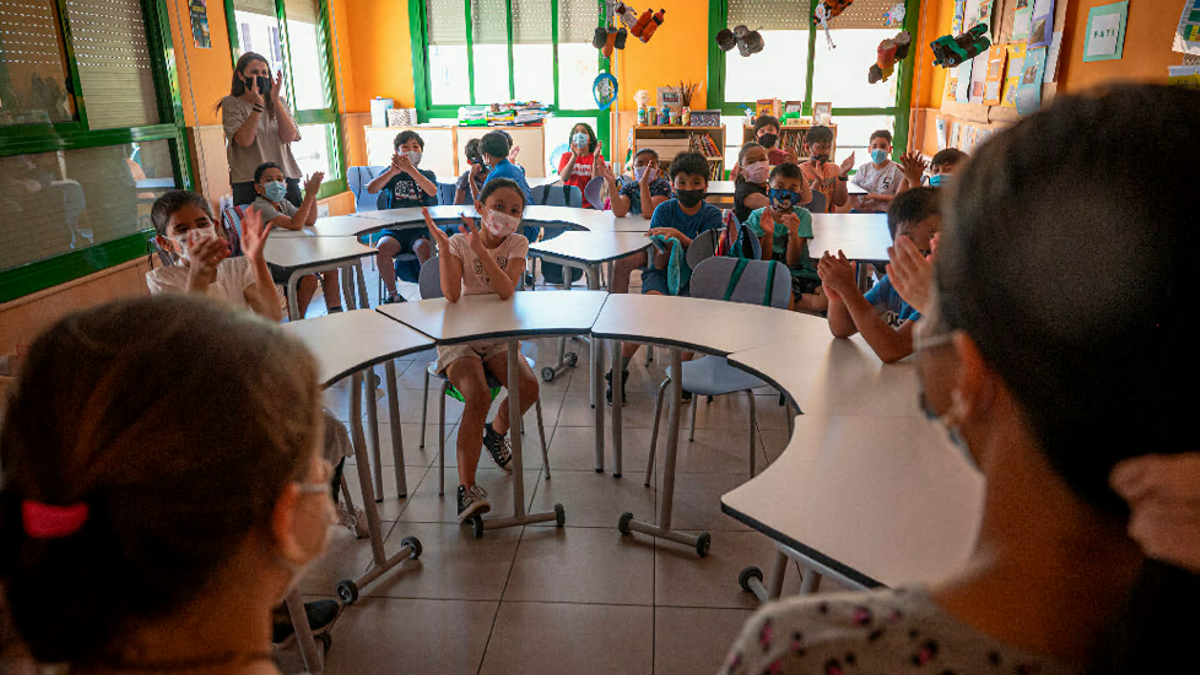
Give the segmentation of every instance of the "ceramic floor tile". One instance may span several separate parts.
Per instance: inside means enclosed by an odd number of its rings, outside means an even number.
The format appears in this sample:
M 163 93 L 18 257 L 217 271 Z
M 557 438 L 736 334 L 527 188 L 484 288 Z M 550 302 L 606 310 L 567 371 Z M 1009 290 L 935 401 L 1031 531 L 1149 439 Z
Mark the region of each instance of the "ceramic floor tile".
M 384 492 L 382 501 L 376 502 L 376 507 L 381 519 L 387 521 L 395 521 L 406 507 L 408 502 L 408 498 L 399 498 L 397 488 L 394 466 L 386 465 L 382 473 Z M 345 474 L 354 504 L 359 507 L 364 506 L 358 474 L 356 465 L 347 464 L 345 468 Z M 405 466 L 405 472 L 409 498 L 413 495 L 428 471 L 427 467 Z
M 459 674 L 476 673 L 481 663 L 498 607 L 496 602 L 374 598 L 346 608 L 332 634 L 334 646 L 328 654 L 325 671 L 326 675 L 359 675 L 389 673 L 432 673 Z
M 696 429 L 695 440 L 688 441 L 688 431 L 685 426 L 681 430 L 676 459 L 676 472 L 681 473 L 716 473 L 743 474 L 749 479 L 749 453 L 748 428 Z M 767 456 L 762 446 L 761 432 L 755 429 L 755 442 L 756 471 L 760 471 L 767 466 Z M 656 453 L 656 466 L 660 471 L 665 467 L 667 428 L 659 431 L 659 447 Z
M 697 673 L 714 673 L 718 671 L 740 633 L 743 626 L 752 614 L 751 610 L 659 607 L 655 611 L 654 675 L 693 675 Z
M 761 395 L 756 396 L 756 404 L 758 424 L 761 429 L 780 430 L 787 431 L 787 418 L 789 407 L 778 405 L 779 396 L 776 392 L 765 396 Z
M 747 526 L 721 513 L 720 508 L 720 496 L 749 480 L 748 473 L 738 474 L 724 474 L 676 473 L 672 521 L 672 528 L 679 530 L 750 530 Z M 662 487 L 663 472 L 659 472 L 656 476 L 658 483 L 657 499 L 661 502 L 664 497 Z
M 368 589 L 365 595 L 372 596 L 465 600 L 501 600 L 520 537 L 520 527 L 487 532 L 483 539 L 475 540 L 470 528 L 455 524 L 405 522 L 396 527 L 387 543 L 398 547 L 403 537 L 416 537 L 422 544 L 423 552 L 419 559 L 404 561 Z
M 636 513 L 649 513 L 654 507 L 654 488 L 645 487 L 640 474 L 627 474 L 622 478 L 617 478 L 608 473 L 598 475 L 594 470 L 578 471 L 555 470 L 552 457 L 552 479 L 548 481 L 542 478 L 532 503 L 535 510 L 551 510 L 556 503 L 562 503 L 566 511 L 566 524 L 571 527 L 593 527 L 615 529 L 622 513 L 629 511 Z
M 357 577 L 368 569 L 372 561 L 372 556 L 369 539 L 356 539 L 347 529 L 334 526 L 330 543 L 324 555 L 307 569 L 300 583 L 300 590 L 307 594 L 334 595 L 337 582 L 344 579 Z M 384 538 L 394 527 L 394 521 L 387 521 L 381 524 Z
M 438 445 L 437 435 L 439 428 L 435 420 L 430 420 L 424 431 L 424 448 L 421 447 L 421 425 L 417 422 L 401 424 L 402 439 L 405 465 L 429 467 L 437 457 Z M 392 428 L 389 422 L 379 421 L 379 433 L 382 463 L 386 466 L 392 466 L 395 460 L 392 450 Z M 446 427 L 447 439 L 447 447 L 455 448 L 458 425 L 450 424 Z M 354 457 L 350 456 L 347 462 L 354 463 Z
M 623 413 L 622 426 L 630 428 L 650 428 L 653 422 L 654 404 L 654 396 L 646 393 L 636 393 L 629 391 Z M 584 390 L 579 394 L 570 393 L 565 397 L 558 423 L 564 426 L 595 426 L 594 411 Z M 607 421 L 609 413 L 606 408 L 605 416 Z
M 569 427 L 558 425 L 551 440 L 549 453 L 552 470 L 561 470 L 595 471 L 595 438 L 594 425 Z M 622 469 L 625 476 L 642 480 L 644 471 L 648 463 L 650 428 L 622 426 Z M 611 422 L 606 411 L 604 434 L 605 438 L 604 465 L 607 472 L 612 470 L 612 443 Z
M 650 605 L 653 601 L 653 549 L 621 536 L 616 529 L 526 527 L 523 534 L 504 597 L 505 601 L 563 602 Z
M 456 499 L 458 478 L 454 467 L 446 466 L 444 496 L 438 496 L 438 468 L 435 463 L 429 470 L 426 478 L 410 496 L 406 507 L 400 515 L 400 521 L 407 522 L 458 523 Z M 476 474 L 476 482 L 486 490 L 492 507 L 491 516 L 512 514 L 512 477 L 499 469 L 479 468 Z M 538 476 L 537 471 L 525 471 L 524 487 L 527 507 L 533 498 Z
M 655 582 L 655 606 L 704 607 L 753 609 L 758 606 L 757 597 L 741 588 L 738 580 L 740 571 L 749 566 L 758 566 L 765 578 L 769 576 L 776 548 L 766 536 L 754 531 L 713 531 L 709 555 L 699 559 L 691 549 L 661 540 L 656 547 Z M 800 575 L 795 563 L 789 563 L 783 593 L 787 595 L 799 593 Z
M 399 404 L 399 414 L 402 424 L 413 423 L 420 423 L 423 411 L 421 403 L 422 399 L 419 390 L 398 390 Z M 441 391 L 439 386 L 431 387 L 428 397 L 428 408 L 427 417 L 430 424 L 436 423 L 439 413 L 438 397 Z M 464 406 L 459 400 L 446 396 L 446 415 L 447 423 L 457 423 L 461 417 Z M 377 412 L 379 422 L 390 422 L 389 404 L 386 396 L 377 399 Z M 364 411 L 367 404 L 364 400 Z
M 501 605 L 480 673 L 484 675 L 501 675 L 515 673 L 569 673 L 573 675 L 609 675 L 616 672 L 625 675 L 650 675 L 653 667 L 653 608 L 646 607 L 505 602 Z
M 772 462 L 779 457 L 786 448 L 790 440 L 790 436 L 786 428 L 777 430 L 769 429 L 762 429 L 760 426 L 760 436 L 763 445 L 763 449 L 768 460 Z

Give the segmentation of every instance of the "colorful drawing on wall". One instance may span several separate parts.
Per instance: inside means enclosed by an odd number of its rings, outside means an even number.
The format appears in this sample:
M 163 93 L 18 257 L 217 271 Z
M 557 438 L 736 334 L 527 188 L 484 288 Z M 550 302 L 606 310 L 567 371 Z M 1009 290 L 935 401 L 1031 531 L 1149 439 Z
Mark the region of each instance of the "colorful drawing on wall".
M 1013 23 L 1011 40 L 1016 41 L 1024 41 L 1028 39 L 1030 34 L 1032 14 L 1032 9 L 1026 6 L 1018 9 L 1014 11 Z
M 1043 46 L 1048 46 L 1052 38 L 1054 27 L 1054 10 L 1055 0 L 1034 0 L 1030 32 L 1028 39 L 1029 48 L 1032 49 Z
M 211 36 L 207 17 L 206 0 L 189 0 L 189 11 L 192 31 L 195 47 L 203 49 L 211 49 Z
M 955 0 L 955 11 L 952 21 L 951 34 L 956 35 L 961 34 L 964 30 L 964 21 L 966 6 L 966 0 Z
M 1044 82 L 1049 83 L 1053 83 L 1057 81 L 1057 75 L 1063 35 L 1063 31 L 1056 31 L 1048 48 Z
M 992 20 L 992 16 L 994 9 L 994 4 L 995 0 L 979 0 L 979 4 L 974 19 L 974 24 L 985 24 L 992 27 L 990 36 L 994 42 L 999 39 L 999 23 Z
M 1016 106 L 1019 113 L 1023 115 L 1035 112 L 1041 107 L 1041 91 L 1044 74 L 1044 69 L 1047 49 L 1043 46 L 1035 49 L 1028 50 L 1022 66 L 1020 81 L 1017 90 Z
M 999 105 L 1001 101 L 1001 90 L 1005 72 L 1005 65 L 1007 57 L 1007 45 L 994 45 L 989 49 L 987 71 L 982 104 L 992 106 Z
M 1128 1 L 1090 8 L 1089 13 L 1083 59 L 1084 62 L 1107 60 L 1118 60 L 1122 58 L 1128 8 Z
M 1016 95 L 1027 46 L 1023 41 L 1019 43 L 1010 43 L 1007 47 L 1007 65 L 1002 88 L 1002 94 L 1001 107 L 1016 108 Z
M 1200 0 L 1185 0 L 1180 20 L 1173 38 L 1173 51 L 1200 56 Z
M 961 122 L 955 121 L 952 125 L 950 137 L 948 141 L 948 147 L 959 148 L 960 144 Z
M 947 131 L 946 124 L 946 118 L 939 117 L 936 121 L 938 151 L 942 150 L 947 147 L 946 132 Z
M 958 67 L 958 75 L 955 96 L 955 100 L 961 103 L 968 103 L 972 70 L 972 61 L 967 61 Z

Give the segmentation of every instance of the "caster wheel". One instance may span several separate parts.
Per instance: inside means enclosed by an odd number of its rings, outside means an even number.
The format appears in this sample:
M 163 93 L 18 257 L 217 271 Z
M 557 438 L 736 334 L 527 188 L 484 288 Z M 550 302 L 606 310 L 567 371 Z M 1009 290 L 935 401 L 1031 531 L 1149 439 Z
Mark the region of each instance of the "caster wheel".
M 753 593 L 754 592 L 749 583 L 751 579 L 756 579 L 761 583 L 765 577 L 759 567 L 751 566 L 740 571 L 738 578 L 738 582 L 741 588 L 745 591 Z
M 556 525 L 560 528 L 564 526 L 565 522 L 565 510 L 561 504 L 555 504 L 554 509 L 556 516 Z
M 711 545 L 711 538 L 710 534 L 706 532 L 701 534 L 698 539 L 696 546 L 696 550 L 698 554 L 702 558 L 706 556 Z
M 478 517 L 472 518 L 472 528 L 475 539 L 482 539 L 484 532 L 484 524 L 482 518 Z
M 372 378 L 373 385 L 376 389 L 382 384 L 382 380 L 377 373 L 372 373 Z
M 330 651 L 332 644 L 332 636 L 327 632 L 313 637 L 315 641 L 321 644 L 325 653 Z
M 344 605 L 351 605 L 355 603 L 359 596 L 359 590 L 355 582 L 351 580 L 343 580 L 338 583 L 336 587 L 337 595 Z
M 542 369 L 541 373 L 541 377 L 542 381 L 548 383 L 553 381 L 555 377 L 555 372 L 553 368 L 547 366 Z
M 564 355 L 564 360 L 567 365 L 573 367 L 577 365 L 578 361 L 578 357 L 577 353 L 571 352 Z
M 629 525 L 633 518 L 633 514 L 630 512 L 624 512 L 619 519 L 618 528 L 619 532 L 623 535 L 627 535 L 631 532 Z
M 419 539 L 413 536 L 406 536 L 401 541 L 402 546 L 406 545 L 410 547 L 409 559 L 415 560 L 419 558 L 423 551 L 423 547 Z

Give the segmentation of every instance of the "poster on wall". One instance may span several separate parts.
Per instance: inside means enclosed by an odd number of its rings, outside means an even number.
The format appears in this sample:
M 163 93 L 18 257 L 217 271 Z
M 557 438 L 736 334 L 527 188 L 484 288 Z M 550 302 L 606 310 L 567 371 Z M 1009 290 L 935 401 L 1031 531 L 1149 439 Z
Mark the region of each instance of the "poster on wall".
M 999 29 L 998 22 L 994 22 L 992 18 L 994 9 L 995 0 L 980 0 L 976 15 L 976 24 L 981 23 L 986 24 L 989 28 L 989 38 L 994 42 L 999 40 Z
M 1037 111 L 1041 104 L 1041 92 L 1047 48 L 1040 47 L 1028 50 L 1022 66 L 1022 72 L 1017 91 L 1016 106 L 1019 114 L 1025 115 Z
M 987 53 L 985 52 L 971 60 L 971 80 L 969 92 L 969 102 L 974 103 L 982 103 L 989 65 Z
M 1049 45 L 1052 39 L 1054 27 L 1054 10 L 1055 0 L 1035 0 L 1033 8 L 1032 19 L 1028 42 L 1030 49 Z
M 1022 42 L 1007 45 L 1007 57 L 1008 61 L 1002 89 L 1002 96 L 1001 107 L 1016 108 L 1016 93 L 1018 88 L 1027 47 L 1026 43 Z
M 961 64 L 958 68 L 957 82 L 955 96 L 956 101 L 962 103 L 968 103 L 973 66 L 973 60 Z
M 994 45 L 989 49 L 987 70 L 982 103 L 989 106 L 999 105 L 1001 101 L 1001 90 L 1005 72 L 1004 68 L 1007 56 L 1007 49 L 1005 44 Z
M 946 118 L 938 118 L 936 121 L 938 151 L 943 150 L 947 147 L 946 132 Z
M 1047 57 L 1047 63 L 1045 69 L 1045 77 L 1044 81 L 1048 83 L 1053 83 L 1057 81 L 1057 74 L 1063 35 L 1063 31 L 1056 31 L 1048 48 Z
M 1089 12 L 1083 62 L 1089 62 L 1105 60 L 1118 60 L 1122 58 L 1123 46 L 1128 8 L 1128 1 L 1090 8 Z
M 959 148 L 960 146 L 960 136 L 962 125 L 960 122 L 956 121 L 952 123 L 951 134 L 948 143 L 948 147 Z
M 207 17 L 206 0 L 189 0 L 188 4 L 192 31 L 195 47 L 203 49 L 211 49 L 211 36 Z
M 1011 40 L 1015 42 L 1028 39 L 1031 26 L 1031 21 L 1033 8 L 1029 6 L 1032 0 L 1016 0 L 1013 17 Z
M 1200 0 L 1185 0 L 1181 16 L 1173 40 L 1173 51 L 1200 56 Z
M 964 19 L 966 11 L 966 4 L 967 0 L 955 0 L 955 11 L 952 20 L 951 34 L 956 36 L 964 32 Z

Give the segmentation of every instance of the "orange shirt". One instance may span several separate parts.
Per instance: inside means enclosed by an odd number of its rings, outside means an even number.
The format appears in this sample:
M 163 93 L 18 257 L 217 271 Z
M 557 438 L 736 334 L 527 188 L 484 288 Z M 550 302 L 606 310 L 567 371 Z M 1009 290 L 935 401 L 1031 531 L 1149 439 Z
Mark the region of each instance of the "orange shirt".
M 832 161 L 816 166 L 810 161 L 800 164 L 801 172 L 810 183 L 813 191 L 822 193 L 826 199 L 826 212 L 834 212 L 833 196 L 841 171 L 839 166 Z

